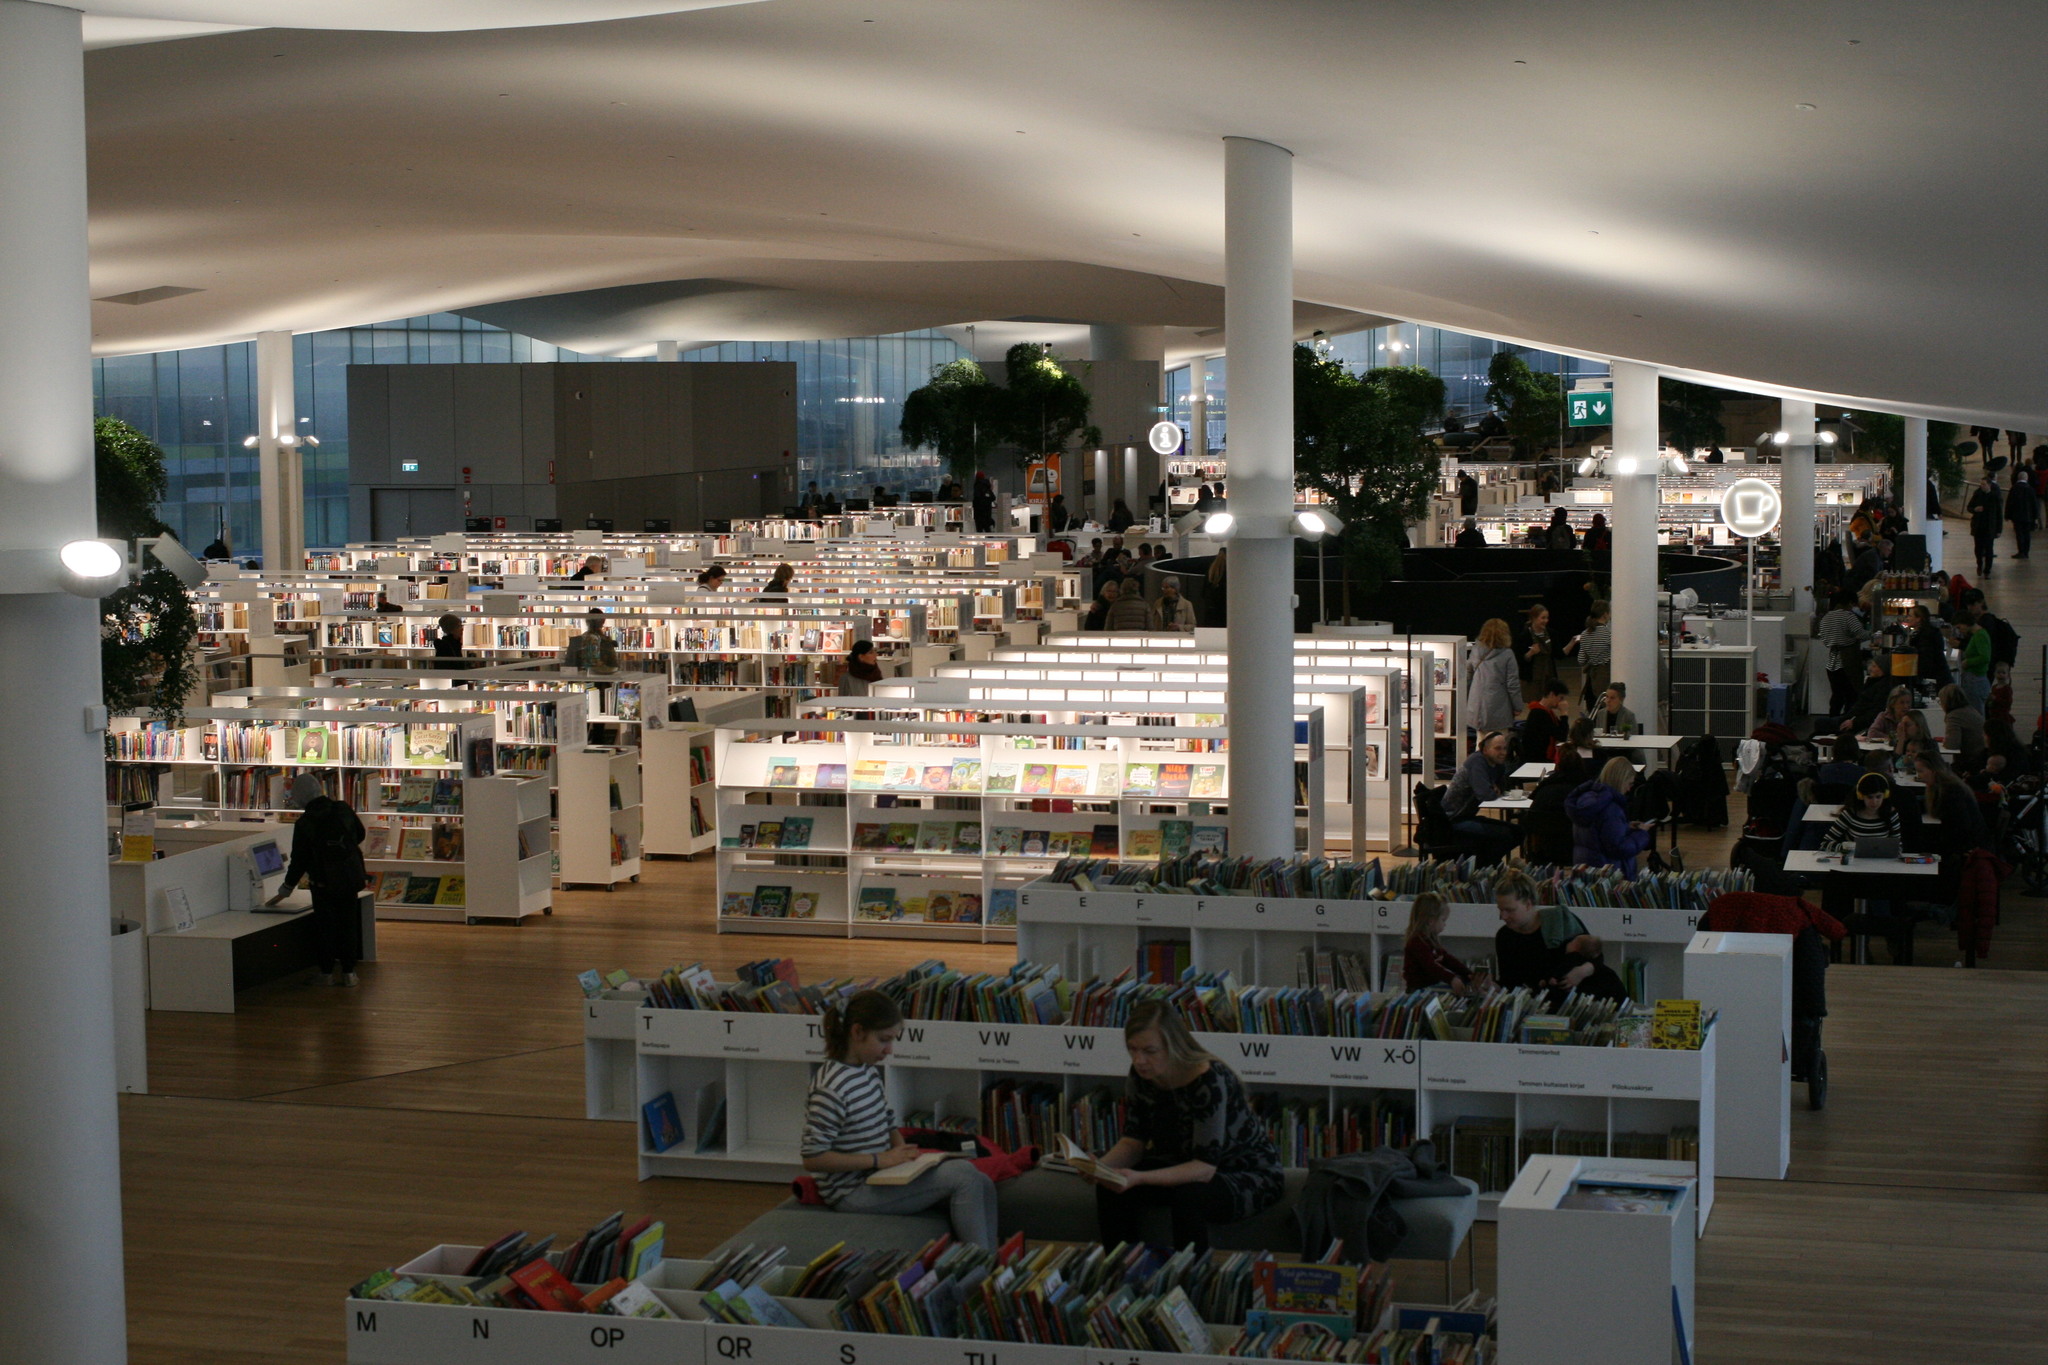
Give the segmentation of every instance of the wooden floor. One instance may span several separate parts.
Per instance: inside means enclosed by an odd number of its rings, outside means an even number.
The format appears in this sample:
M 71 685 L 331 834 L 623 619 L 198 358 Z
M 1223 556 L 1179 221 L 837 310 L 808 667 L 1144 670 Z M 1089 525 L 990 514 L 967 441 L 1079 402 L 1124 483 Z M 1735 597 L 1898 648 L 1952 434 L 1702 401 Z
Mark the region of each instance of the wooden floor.
M 631 1127 L 584 1122 L 577 971 L 703 960 L 722 971 L 751 958 L 788 952 L 807 976 L 892 968 L 926 953 L 908 944 L 714 935 L 709 864 L 653 863 L 645 884 L 616 893 L 566 894 L 554 916 L 518 927 L 387 924 L 357 991 L 289 984 L 245 994 L 236 1015 L 154 1014 L 150 1020 L 151 1094 L 122 1100 L 132 1359 L 140 1365 L 248 1365 L 342 1360 L 341 1292 L 356 1278 L 442 1242 L 481 1242 L 516 1228 L 573 1234 L 615 1208 L 649 1212 L 667 1220 L 672 1255 L 707 1250 L 782 1196 L 777 1186 L 687 1181 L 635 1182 Z M 1950 1358 L 2048 1362 L 2048 969 L 2048 905 L 2009 892 L 1989 970 L 1957 970 L 1952 937 L 1923 929 L 1916 967 L 1838 967 L 1829 974 L 1832 1098 L 1825 1113 L 1795 1112 L 1790 1180 L 1724 1183 L 1699 1260 L 1700 1360 L 1709 1365 L 1858 1361 L 1886 1365 Z M 2048 637 L 2048 552 L 2040 562 L 2002 563 L 1989 588 L 2034 650 Z M 1742 818 L 1736 798 L 1730 831 L 1686 834 L 1692 865 L 1720 860 Z M 947 946 L 933 953 L 957 964 L 1006 965 L 1012 949 Z M 1398 1266 L 1415 1296 L 1427 1295 L 1439 1269 Z M 1482 1282 L 1491 1282 L 1491 1229 L 1477 1233 Z

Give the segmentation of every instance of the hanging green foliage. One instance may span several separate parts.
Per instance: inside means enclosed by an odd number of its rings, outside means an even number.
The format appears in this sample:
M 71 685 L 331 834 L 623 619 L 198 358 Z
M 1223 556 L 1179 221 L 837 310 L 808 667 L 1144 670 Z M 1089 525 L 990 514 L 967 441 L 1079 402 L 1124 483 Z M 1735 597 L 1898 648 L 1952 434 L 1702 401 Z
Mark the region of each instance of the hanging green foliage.
M 1894 414 L 1858 410 L 1847 414 L 1854 427 L 1861 429 L 1852 434 L 1853 448 L 1839 458 L 1884 461 L 1893 469 L 1893 486 L 1904 497 L 1912 491 L 1903 488 L 1905 419 Z M 1945 497 L 1961 493 L 1967 481 L 1963 457 L 1956 452 L 1962 428 L 1951 422 L 1928 422 L 1927 471 Z
M 1727 392 L 1716 387 L 1667 378 L 1659 378 L 1660 425 L 1665 441 L 1689 457 L 1694 450 L 1722 445 L 1725 439 L 1722 411 Z
M 1320 357 L 1308 346 L 1296 346 L 1294 354 L 1296 486 L 1326 496 L 1344 527 L 1339 537 L 1349 585 L 1368 594 L 1399 570 L 1408 525 L 1422 518 L 1440 476 L 1437 447 L 1425 433 L 1442 415 L 1445 397 L 1444 381 L 1421 367 L 1380 368 L 1356 375 L 1339 362 Z
M 1010 347 L 1004 362 L 1004 383 L 999 385 L 974 360 L 958 360 L 934 368 L 931 381 L 905 397 L 900 432 L 907 447 L 934 449 L 955 475 L 964 479 L 986 466 L 999 448 L 1011 447 L 1019 462 L 1065 449 L 1077 438 L 1087 446 L 1101 444 L 1100 430 L 1089 424 L 1091 395 L 1065 362 L 1033 342 Z
M 198 680 L 191 651 L 198 632 L 198 619 L 187 591 L 175 575 L 158 565 L 101 602 L 103 700 L 110 710 L 141 709 L 176 724 Z M 169 529 L 158 519 L 156 507 L 169 486 L 164 452 L 141 431 L 117 419 L 101 418 L 94 422 L 97 523 L 101 537 L 125 540 L 164 533 Z

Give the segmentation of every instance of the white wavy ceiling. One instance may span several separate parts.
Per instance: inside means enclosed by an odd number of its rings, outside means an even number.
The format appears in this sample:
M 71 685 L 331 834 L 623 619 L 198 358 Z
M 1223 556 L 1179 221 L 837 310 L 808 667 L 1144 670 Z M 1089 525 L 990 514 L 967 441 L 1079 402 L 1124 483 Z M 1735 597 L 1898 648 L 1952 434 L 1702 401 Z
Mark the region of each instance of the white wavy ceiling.
M 1412 319 L 1731 380 L 2048 431 L 2038 337 L 2048 291 L 2038 247 L 2047 136 L 2038 63 L 2009 61 L 2048 40 L 2048 7 L 1961 0 L 1938 6 L 1574 0 L 1117 0 L 776 0 L 602 23 L 475 32 L 316 32 L 272 28 L 100 51 L 89 55 L 95 296 L 178 286 L 202 291 L 146 305 L 96 304 L 99 349 L 128 352 L 640 284 L 706 303 L 660 325 L 824 331 L 1017 315 L 1156 323 L 1222 281 L 1221 136 L 1263 136 L 1297 151 L 1297 293 L 1308 304 Z M 283 12 L 482 12 L 460 3 L 123 3 L 127 14 L 236 24 Z M 510 10 L 626 13 L 680 5 L 532 3 Z M 1049 305 L 1017 308 L 1040 285 Z

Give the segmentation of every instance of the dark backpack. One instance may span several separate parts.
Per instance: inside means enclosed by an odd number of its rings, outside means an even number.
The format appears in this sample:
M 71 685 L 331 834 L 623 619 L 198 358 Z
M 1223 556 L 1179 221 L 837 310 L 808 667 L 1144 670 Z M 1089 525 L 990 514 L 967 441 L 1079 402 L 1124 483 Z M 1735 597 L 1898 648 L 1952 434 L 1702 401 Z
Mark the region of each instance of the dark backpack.
M 2003 617 L 1987 614 L 1982 619 L 1983 626 L 1990 633 L 1992 662 L 1994 666 L 1999 663 L 2016 666 L 2019 637 L 2015 629 Z

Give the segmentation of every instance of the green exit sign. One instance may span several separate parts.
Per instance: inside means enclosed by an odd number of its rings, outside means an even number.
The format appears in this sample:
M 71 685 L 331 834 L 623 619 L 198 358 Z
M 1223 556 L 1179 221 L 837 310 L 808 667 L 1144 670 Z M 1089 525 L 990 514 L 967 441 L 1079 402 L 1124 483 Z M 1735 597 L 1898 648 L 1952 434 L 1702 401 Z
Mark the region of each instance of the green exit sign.
M 1568 419 L 1570 427 L 1600 427 L 1611 426 L 1613 422 L 1613 399 L 1610 391 L 1593 391 L 1568 394 Z

